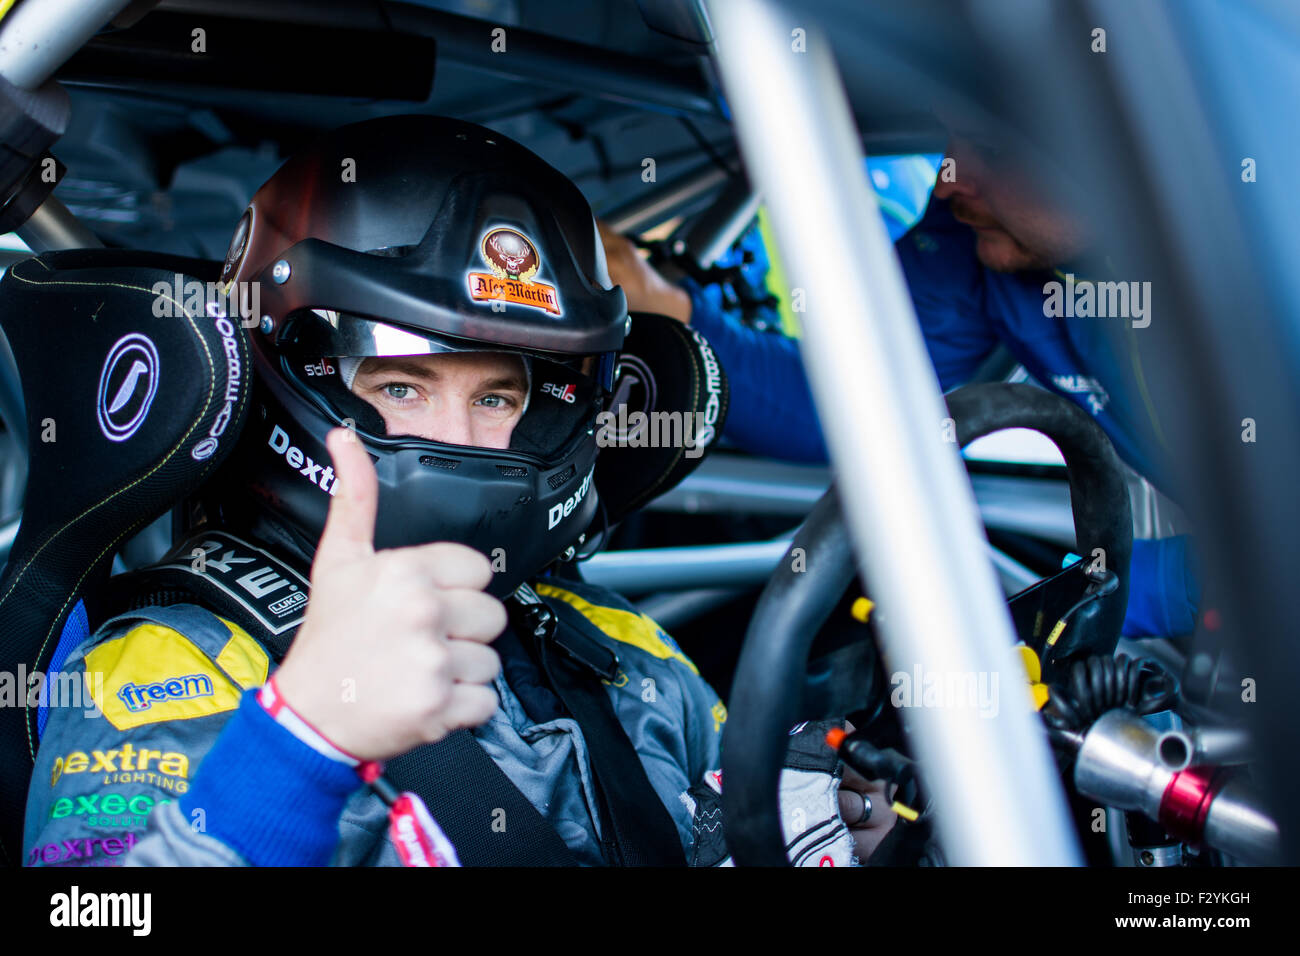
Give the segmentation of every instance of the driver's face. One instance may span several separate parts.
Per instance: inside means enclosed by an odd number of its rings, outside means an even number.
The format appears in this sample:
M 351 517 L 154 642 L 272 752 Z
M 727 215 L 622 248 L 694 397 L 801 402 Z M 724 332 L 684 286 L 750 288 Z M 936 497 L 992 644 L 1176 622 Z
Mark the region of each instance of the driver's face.
M 1054 202 L 1038 193 L 1025 174 L 1008 163 L 991 156 L 960 136 L 953 135 L 945 153 L 954 160 L 955 179 L 948 181 L 941 175 L 934 188 L 934 197 L 949 200 L 953 217 L 976 231 L 976 255 L 984 266 L 997 271 L 1008 272 L 1055 267 L 1078 255 L 1086 244 L 1083 228 Z
M 522 360 L 516 356 L 498 353 L 447 353 L 439 354 L 368 358 L 359 366 L 351 390 L 376 408 L 384 419 L 389 435 L 408 435 L 451 444 L 500 449 L 508 448 L 511 435 L 522 414 L 527 390 L 527 378 Z

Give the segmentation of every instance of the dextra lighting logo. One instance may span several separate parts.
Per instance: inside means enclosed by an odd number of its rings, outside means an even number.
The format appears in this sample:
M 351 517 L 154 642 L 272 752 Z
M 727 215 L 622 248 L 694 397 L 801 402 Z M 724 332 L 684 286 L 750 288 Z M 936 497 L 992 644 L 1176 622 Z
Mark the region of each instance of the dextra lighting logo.
M 541 266 L 541 257 L 536 245 L 521 232 L 505 227 L 496 227 L 487 231 L 481 239 L 479 253 L 491 272 L 470 272 L 467 277 L 470 296 L 477 301 L 489 301 L 493 303 L 511 303 L 541 309 L 556 315 L 562 314 L 558 292 L 553 286 L 533 281 Z
M 117 696 L 125 705 L 129 711 L 136 712 L 147 710 L 155 703 L 196 698 L 213 695 L 212 681 L 207 675 L 193 674 L 147 684 L 126 683 L 119 689 Z

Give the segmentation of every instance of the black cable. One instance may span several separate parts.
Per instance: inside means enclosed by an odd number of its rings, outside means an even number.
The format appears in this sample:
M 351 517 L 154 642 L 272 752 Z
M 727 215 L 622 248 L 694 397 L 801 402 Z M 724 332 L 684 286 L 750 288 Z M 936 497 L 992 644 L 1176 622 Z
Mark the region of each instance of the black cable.
M 1062 681 L 1052 685 L 1050 698 L 1043 712 L 1050 727 L 1057 730 L 1082 731 L 1108 710 L 1124 708 L 1143 715 L 1170 709 L 1178 699 L 1178 685 L 1172 676 L 1153 661 L 1119 656 L 1095 655 L 1073 663 Z
M 606 547 L 608 538 L 609 526 L 607 511 L 605 503 L 599 496 L 597 500 L 601 518 L 601 530 L 594 539 L 594 544 L 586 554 L 578 553 L 575 560 L 580 563 L 589 560 Z

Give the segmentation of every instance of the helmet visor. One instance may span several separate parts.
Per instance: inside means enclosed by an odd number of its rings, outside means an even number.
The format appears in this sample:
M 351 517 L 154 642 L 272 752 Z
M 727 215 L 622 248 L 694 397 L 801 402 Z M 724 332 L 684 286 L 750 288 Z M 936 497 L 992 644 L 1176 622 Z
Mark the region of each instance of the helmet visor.
M 350 419 L 376 439 L 411 437 L 442 445 L 502 449 L 529 455 L 548 462 L 560 459 L 590 431 L 612 381 L 615 355 L 571 355 L 536 352 L 424 332 L 370 318 L 314 308 L 297 314 L 286 323 L 277 343 L 291 377 L 341 420 Z M 468 360 L 470 354 L 483 355 L 483 361 Z

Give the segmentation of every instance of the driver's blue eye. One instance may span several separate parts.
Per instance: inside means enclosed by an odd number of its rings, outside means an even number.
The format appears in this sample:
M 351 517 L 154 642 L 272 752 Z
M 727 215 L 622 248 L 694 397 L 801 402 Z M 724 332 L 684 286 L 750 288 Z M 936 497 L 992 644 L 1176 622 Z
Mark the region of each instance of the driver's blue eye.
M 390 383 L 384 387 L 390 396 L 396 399 L 403 399 L 409 396 L 410 386 L 398 383 Z

